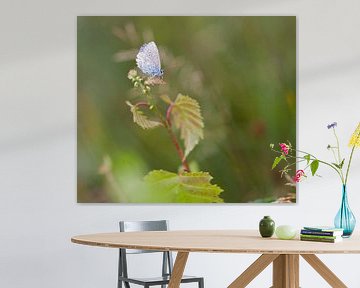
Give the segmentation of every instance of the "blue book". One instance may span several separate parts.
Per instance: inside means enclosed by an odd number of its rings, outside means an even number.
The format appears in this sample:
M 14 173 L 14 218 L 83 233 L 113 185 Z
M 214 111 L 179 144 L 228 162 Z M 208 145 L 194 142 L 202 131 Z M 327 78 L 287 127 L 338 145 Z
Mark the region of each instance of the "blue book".
M 328 236 L 339 236 L 343 235 L 343 230 L 342 228 L 338 228 L 327 226 L 306 226 L 301 230 L 301 234 L 305 235 L 309 235 Z

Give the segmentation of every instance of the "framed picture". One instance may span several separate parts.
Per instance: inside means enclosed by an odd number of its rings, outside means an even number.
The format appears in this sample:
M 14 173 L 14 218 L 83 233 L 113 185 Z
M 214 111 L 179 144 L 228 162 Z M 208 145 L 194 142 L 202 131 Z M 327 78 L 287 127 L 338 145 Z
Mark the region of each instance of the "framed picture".
M 278 171 L 272 170 L 273 156 L 270 145 L 279 139 L 286 139 L 294 145 L 296 140 L 296 16 L 178 17 L 154 16 L 150 17 L 80 16 L 77 25 L 77 122 L 77 155 L 78 159 L 77 200 L 82 203 L 296 203 L 296 188 L 291 179 L 281 178 Z

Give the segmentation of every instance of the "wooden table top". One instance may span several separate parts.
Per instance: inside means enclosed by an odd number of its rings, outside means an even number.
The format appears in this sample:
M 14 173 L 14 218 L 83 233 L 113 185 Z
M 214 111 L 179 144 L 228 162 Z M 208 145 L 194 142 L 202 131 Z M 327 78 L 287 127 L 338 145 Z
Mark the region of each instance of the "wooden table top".
M 292 240 L 281 240 L 274 237 L 270 238 L 262 238 L 257 230 L 189 230 L 191 231 L 141 232 L 132 232 L 102 233 L 76 236 L 71 239 L 73 243 L 94 246 L 133 249 L 171 251 L 194 252 L 235 253 L 268 254 L 327 254 L 360 253 L 360 235 L 354 235 L 350 238 L 345 239 L 341 242 L 335 243 L 324 243 L 318 242 L 300 241 L 298 237 Z

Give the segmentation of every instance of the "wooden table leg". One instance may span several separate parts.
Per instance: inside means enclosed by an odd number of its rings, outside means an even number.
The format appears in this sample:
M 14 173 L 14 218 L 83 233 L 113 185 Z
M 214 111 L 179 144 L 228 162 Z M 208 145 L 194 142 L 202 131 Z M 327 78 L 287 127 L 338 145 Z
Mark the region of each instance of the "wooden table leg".
M 281 254 L 278 258 L 274 260 L 273 265 L 273 288 L 299 288 L 299 255 L 287 254 Z
M 228 286 L 228 288 L 244 288 L 271 263 L 280 255 L 277 254 L 263 254 L 244 271 L 239 277 Z
M 178 252 L 176 258 L 173 269 L 168 287 L 169 288 L 179 288 L 186 264 L 188 258 L 189 252 Z
M 273 284 L 272 288 L 274 288 L 285 287 L 286 283 L 285 279 L 284 274 L 286 274 L 286 255 L 282 254 L 280 255 L 279 255 L 277 259 L 274 260 L 273 265 Z
M 299 255 L 287 255 L 288 257 L 288 262 L 289 280 L 289 287 L 292 288 L 299 288 Z
M 347 286 L 329 269 L 316 255 L 312 254 L 302 254 L 301 256 L 316 270 L 331 287 L 338 288 L 347 288 Z

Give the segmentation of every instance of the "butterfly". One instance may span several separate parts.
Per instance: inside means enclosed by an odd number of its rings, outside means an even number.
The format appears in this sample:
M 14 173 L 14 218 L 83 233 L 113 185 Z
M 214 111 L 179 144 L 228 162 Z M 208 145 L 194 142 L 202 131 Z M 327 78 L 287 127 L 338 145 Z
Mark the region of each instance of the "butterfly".
M 138 53 L 136 57 L 136 62 L 139 69 L 145 74 L 151 77 L 161 77 L 163 74 L 163 69 L 161 69 L 161 66 L 159 52 L 155 42 L 152 41 L 141 46 Z

